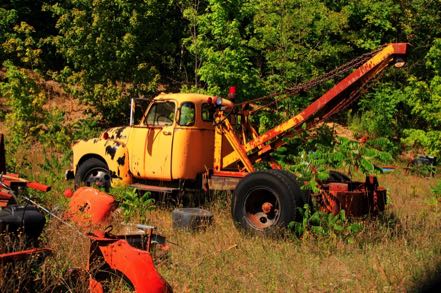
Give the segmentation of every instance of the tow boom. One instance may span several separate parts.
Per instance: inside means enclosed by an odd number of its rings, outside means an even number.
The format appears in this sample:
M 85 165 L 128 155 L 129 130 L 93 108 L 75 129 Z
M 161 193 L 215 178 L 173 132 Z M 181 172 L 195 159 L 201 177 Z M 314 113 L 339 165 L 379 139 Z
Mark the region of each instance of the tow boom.
M 226 175 L 231 176 L 233 172 L 224 169 L 240 161 L 244 167 L 237 176 L 241 176 L 254 171 L 252 160 L 248 155 L 258 151 L 257 157 L 283 144 L 280 140 L 292 131 L 301 127 L 303 123 L 319 122 L 342 110 L 355 101 L 360 90 L 365 85 L 387 67 L 392 64 L 401 65 L 402 59 L 407 55 L 408 43 L 392 43 L 387 45 L 372 57 L 312 103 L 300 113 L 281 124 L 243 144 L 235 134 L 229 121 L 221 110 L 216 115 L 216 129 L 215 148 L 214 171 L 220 175 Z M 222 137 L 226 138 L 233 149 L 233 151 L 224 156 L 221 155 Z

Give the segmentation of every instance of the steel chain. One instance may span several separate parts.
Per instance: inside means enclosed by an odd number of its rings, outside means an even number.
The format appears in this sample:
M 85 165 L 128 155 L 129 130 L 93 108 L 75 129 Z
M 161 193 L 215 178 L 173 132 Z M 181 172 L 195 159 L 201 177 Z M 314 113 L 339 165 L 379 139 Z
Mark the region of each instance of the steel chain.
M 361 66 L 365 62 L 374 55 L 383 49 L 384 45 L 378 49 L 374 51 L 366 53 L 360 56 L 355 58 L 348 62 L 320 76 L 316 78 L 303 83 L 298 84 L 292 87 L 280 92 L 276 92 L 262 97 L 250 100 L 240 103 L 236 104 L 236 106 L 240 106 L 254 102 L 277 97 L 285 94 L 286 96 L 282 98 L 275 100 L 269 103 L 252 110 L 251 112 L 255 112 L 265 107 L 267 107 L 284 99 L 288 98 L 289 95 L 294 95 L 300 92 L 308 90 L 321 84 L 335 77 L 347 72 L 355 67 Z

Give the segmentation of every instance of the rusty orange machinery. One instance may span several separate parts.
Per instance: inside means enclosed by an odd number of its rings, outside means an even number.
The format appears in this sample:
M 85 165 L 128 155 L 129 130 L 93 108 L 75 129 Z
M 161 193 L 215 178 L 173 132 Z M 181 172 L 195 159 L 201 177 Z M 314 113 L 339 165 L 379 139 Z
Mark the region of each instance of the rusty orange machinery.
M 322 189 L 319 196 L 320 206 L 321 210 L 329 213 L 338 214 L 342 208 L 344 209 L 347 215 L 353 217 L 360 217 L 368 214 L 375 215 L 382 211 L 384 211 L 387 199 L 386 194 L 387 193 L 384 187 L 379 186 L 377 178 L 374 176 L 367 176 L 365 182 L 357 182 L 353 181 L 347 182 L 330 182 L 322 184 Z
M 130 283 L 136 292 L 172 292 L 170 285 L 160 276 L 154 265 L 150 250 L 153 239 L 161 249 L 168 250 L 164 238 L 153 233 L 154 227 L 142 225 L 137 226 L 144 233 L 136 233 L 120 235 L 111 234 L 110 231 L 103 229 L 109 222 L 109 218 L 116 205 L 114 198 L 106 193 L 90 187 L 80 187 L 74 192 L 66 189 L 65 196 L 71 199 L 68 210 L 65 214 L 65 218 L 71 220 L 83 231 L 95 230 L 86 234 L 91 241 L 89 259 L 86 270 L 90 276 L 89 283 L 89 288 L 90 292 L 99 293 L 104 292 L 103 281 L 107 279 L 112 272 L 116 272 L 123 275 Z
M 241 167 L 238 171 L 243 171 L 249 173 L 254 171 L 253 164 L 260 159 L 263 155 L 280 147 L 283 143 L 282 139 L 306 123 L 311 126 L 324 120 L 345 108 L 355 101 L 356 95 L 361 88 L 376 76 L 392 62 L 402 62 L 402 58 L 406 57 L 408 44 L 406 43 L 393 43 L 386 46 L 362 65 L 330 89 L 301 112 L 288 120 L 261 135 L 253 135 L 253 139 L 244 143 L 241 142 L 241 138 L 237 135 L 222 109 L 216 113 L 215 153 L 214 168 L 214 175 L 231 175 L 230 173 L 221 173 L 227 169 L 231 170 L 232 165 L 239 162 Z M 233 150 L 229 154 L 222 156 L 222 140 L 227 140 Z M 250 129 L 250 132 L 256 133 L 255 129 Z M 236 176 L 240 176 L 239 172 Z
M 25 188 L 29 188 L 44 192 L 50 191 L 50 186 L 45 185 L 37 182 L 31 182 L 19 177 L 18 174 L 10 174 L 12 173 L 2 174 L 6 171 L 5 164 L 0 172 L 0 233 L 16 233 L 21 230 L 26 237 L 26 249 L 22 250 L 10 251 L 13 247 L 5 249 L 10 252 L 0 254 L 0 264 L 24 260 L 37 255 L 44 257 L 52 252 L 47 248 L 36 247 L 37 239 L 44 228 L 45 222 L 44 216 L 33 206 L 29 206 L 23 207 L 18 205 L 15 196 L 16 193 Z M 0 133 L 0 157 L 2 158 L 0 163 L 4 163 L 4 148 L 2 136 Z
M 362 88 L 389 65 L 393 64 L 397 67 L 403 66 L 408 47 L 408 43 L 392 43 L 385 46 L 359 67 L 312 103 L 300 113 L 279 125 L 260 135 L 246 122 L 250 120 L 247 111 L 243 111 L 243 121 L 251 139 L 247 142 L 246 135 L 236 133 L 228 118 L 229 114 L 219 108 L 215 115 L 216 126 L 215 131 L 215 144 L 213 174 L 213 178 L 220 178 L 224 180 L 238 178 L 231 185 L 237 184 L 239 179 L 255 171 L 254 164 L 260 161 L 267 154 L 281 146 L 285 143 L 282 139 L 293 135 L 294 131 L 299 129 L 305 122 L 308 128 L 328 118 L 332 115 L 344 109 L 356 100 Z M 357 192 L 369 195 L 369 202 L 374 202 L 376 197 L 381 203 L 384 192 L 378 185 L 372 184 L 376 188 L 376 192 L 367 192 L 368 185 L 362 184 L 358 186 L 336 185 L 324 186 L 324 190 L 328 195 L 328 199 L 324 198 L 323 202 L 329 202 L 328 206 L 329 211 L 335 211 L 336 204 L 343 208 L 349 208 L 348 202 L 358 201 L 362 198 L 356 196 Z M 225 155 L 224 145 L 226 140 L 232 151 Z M 279 165 L 274 161 L 270 163 L 272 169 L 280 169 Z M 384 204 L 379 203 L 375 209 L 384 209 Z M 354 205 L 354 215 L 358 213 Z M 339 188 L 346 188 L 347 190 L 335 190 Z M 345 199 L 341 198 L 346 194 Z

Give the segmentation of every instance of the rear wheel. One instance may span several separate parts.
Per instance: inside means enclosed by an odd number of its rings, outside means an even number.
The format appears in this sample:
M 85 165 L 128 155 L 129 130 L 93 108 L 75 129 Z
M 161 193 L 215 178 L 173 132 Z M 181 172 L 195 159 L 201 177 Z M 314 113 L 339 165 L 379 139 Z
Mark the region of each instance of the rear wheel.
M 292 194 L 293 198 L 295 198 L 296 203 L 297 207 L 303 208 L 304 204 L 309 204 L 312 208 L 312 203 L 311 194 L 310 190 L 301 190 L 300 185 L 301 187 L 301 183 L 298 181 L 296 176 L 291 172 L 284 170 L 278 170 L 278 172 L 280 172 L 287 178 L 290 185 L 290 190 Z
M 75 175 L 75 186 L 77 187 L 82 185 L 103 187 L 107 189 L 110 188 L 111 179 L 109 169 L 106 163 L 96 158 L 89 158 L 80 164 Z
M 234 192 L 232 206 L 232 215 L 236 225 L 241 228 L 252 233 L 270 232 L 278 228 L 286 227 L 292 221 L 296 219 L 296 210 L 297 204 L 302 202 L 300 189 L 296 181 L 292 180 L 285 172 L 280 170 L 269 170 L 255 172 L 250 174 L 240 181 Z

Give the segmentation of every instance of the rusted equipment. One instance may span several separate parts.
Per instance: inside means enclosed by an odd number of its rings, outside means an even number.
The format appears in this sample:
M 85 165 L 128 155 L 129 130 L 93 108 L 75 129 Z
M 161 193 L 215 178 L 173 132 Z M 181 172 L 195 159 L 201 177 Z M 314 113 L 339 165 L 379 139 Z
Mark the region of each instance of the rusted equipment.
M 139 225 L 140 232 L 126 235 L 113 235 L 108 231 L 94 231 L 94 233 L 78 234 L 89 238 L 91 242 L 88 265 L 84 271 L 89 278 L 89 292 L 104 292 L 103 282 L 116 273 L 121 274 L 123 278 L 127 279 L 136 292 L 172 292 L 171 288 L 155 269 L 150 252 L 152 245 L 167 248 L 164 237 L 153 233 L 154 227 Z M 51 249 L 35 247 L 38 238 L 45 224 L 45 216 L 33 205 L 21 206 L 17 204 L 16 195 L 25 188 L 29 188 L 45 192 L 50 190 L 49 186 L 35 182 L 31 182 L 20 177 L 16 174 L 3 174 L 6 170 L 0 173 L 0 233 L 14 233 L 22 229 L 26 237 L 26 242 L 30 245 L 23 250 L 6 249 L 6 253 L 0 253 L 0 265 L 24 260 L 36 256 L 45 256 L 51 253 Z M 115 206 L 114 198 L 101 191 L 88 187 L 83 187 L 70 194 L 66 192 L 71 198 L 69 209 L 65 216 L 80 226 L 83 230 L 105 224 Z M 0 157 L 4 158 L 4 149 L 0 149 Z M 23 198 L 32 203 L 33 201 L 23 196 Z M 43 210 L 49 212 L 46 208 L 38 205 Z
M 220 172 L 234 164 L 240 162 L 243 167 L 249 172 L 255 171 L 251 164 L 257 161 L 266 153 L 283 144 L 281 139 L 289 135 L 291 131 L 298 129 L 302 124 L 306 123 L 310 126 L 320 122 L 343 109 L 353 102 L 356 97 L 359 90 L 368 82 L 400 56 L 406 56 L 408 43 L 394 43 L 386 46 L 353 72 L 337 84 L 297 115 L 261 135 L 242 145 L 237 137 L 231 134 L 232 128 L 230 121 L 226 119 L 224 111 L 218 111 L 216 119 L 219 127 L 216 133 L 220 143 L 216 144 L 216 148 L 222 149 L 222 139 L 224 136 L 234 150 L 229 154 L 222 156 L 220 151 L 215 151 L 215 155 L 219 156 L 215 160 L 214 171 Z
M 374 176 L 366 176 L 366 182 L 357 182 L 353 181 L 349 182 L 331 182 L 322 185 L 322 189 L 320 193 L 321 207 L 322 210 L 331 213 L 338 214 L 343 208 L 348 216 L 357 217 L 369 214 L 374 215 L 384 211 L 386 203 L 386 190 L 382 187 L 378 186 L 378 179 Z
M 391 43 L 348 63 L 326 75 L 286 91 L 290 95 L 306 90 L 343 72 L 349 72 L 353 67 L 358 67 L 298 114 L 261 135 L 250 124 L 253 108 L 250 102 L 237 105 L 226 99 L 197 94 L 162 94 L 154 98 L 146 110 L 139 124 L 113 128 L 102 133 L 100 137 L 86 141 L 80 141 L 73 146 L 73 169 L 67 173 L 67 178 L 75 179 L 75 186 L 94 184 L 104 186 L 123 184 L 132 186 L 138 189 L 170 194 L 198 190 L 234 190 L 232 210 L 233 219 L 241 227 L 254 232 L 284 226 L 296 218 L 296 208 L 308 202 L 308 197 L 300 189 L 296 177 L 282 170 L 277 162 L 269 160 L 268 164 L 274 171 L 255 172 L 255 164 L 267 160 L 270 153 L 285 144 L 284 138 L 292 136 L 304 125 L 310 127 L 343 110 L 356 100 L 365 85 L 387 67 L 391 65 L 402 66 L 407 52 L 408 43 Z M 356 199 L 335 201 L 334 207 L 355 208 L 349 214 L 360 214 L 351 203 Z M 363 193 L 382 194 L 381 187 L 375 186 L 372 193 L 364 182 L 355 189 Z M 330 190 L 340 197 L 343 191 L 334 191 Z M 347 192 L 355 192 L 350 185 Z M 332 193 L 323 186 L 323 192 Z M 234 96 L 235 88 L 229 93 Z M 374 209 L 382 210 L 381 205 Z
M 74 192 L 70 197 L 69 207 L 65 215 L 65 217 L 75 222 L 78 226 L 85 228 L 93 226 L 104 225 L 108 224 L 108 219 L 111 213 L 116 207 L 116 203 L 114 198 L 108 194 L 92 187 L 81 187 Z
M 143 225 L 138 225 L 139 233 L 134 233 L 119 235 L 115 235 L 108 231 L 104 231 L 102 227 L 108 224 L 110 215 L 116 206 L 114 198 L 106 193 L 90 187 L 81 187 L 72 194 L 67 191 L 64 193 L 70 197 L 69 210 L 65 213 L 64 218 L 72 221 L 83 231 L 91 229 L 98 228 L 91 233 L 85 234 L 91 241 L 88 265 L 86 271 L 90 277 L 89 284 L 90 292 L 104 292 L 103 282 L 116 273 L 121 275 L 130 282 L 136 292 L 171 292 L 171 288 L 155 269 L 150 252 L 153 243 L 158 246 L 166 248 L 165 238 L 154 233 L 155 227 Z
M 34 248 L 30 249 L 18 251 L 13 252 L 0 254 L 0 265 L 7 262 L 13 262 L 18 261 L 32 257 L 38 255 L 47 255 L 52 253 L 51 249 L 45 248 Z
M 104 292 L 102 282 L 116 272 L 120 273 L 129 281 L 135 292 L 151 292 L 153 293 L 172 292 L 171 288 L 156 270 L 151 256 L 142 235 L 135 235 L 113 236 L 106 233 L 99 235 L 96 232 L 87 236 L 91 239 L 90 256 L 87 269 L 91 277 L 90 278 L 89 286 L 90 292 Z
M 14 174 L 6 173 L 6 159 L 4 141 L 4 135 L 0 132 L 0 233 L 6 233 L 14 235 L 23 232 L 25 239 L 25 250 L 16 250 L 12 247 L 4 247 L 4 253 L 0 253 L 0 263 L 12 262 L 25 259 L 37 255 L 46 255 L 51 252 L 48 248 L 38 248 L 38 239 L 44 227 L 46 221 L 44 215 L 38 210 L 36 206 L 27 204 L 22 206 L 18 204 L 16 197 L 20 192 L 26 188 L 30 188 L 36 190 L 46 192 L 50 190 L 50 186 L 45 185 L 37 182 L 31 182 L 18 176 L 18 174 Z
M 34 190 L 45 192 L 51 191 L 51 187 L 47 185 L 33 181 L 29 181 L 25 179 L 21 178 L 20 178 L 18 174 L 7 173 L 3 175 L 2 176 L 2 182 L 10 187 L 14 190 L 25 187 L 30 188 Z

